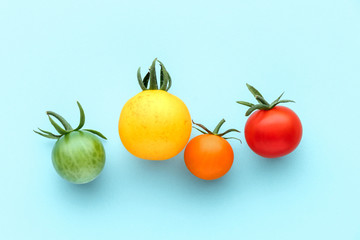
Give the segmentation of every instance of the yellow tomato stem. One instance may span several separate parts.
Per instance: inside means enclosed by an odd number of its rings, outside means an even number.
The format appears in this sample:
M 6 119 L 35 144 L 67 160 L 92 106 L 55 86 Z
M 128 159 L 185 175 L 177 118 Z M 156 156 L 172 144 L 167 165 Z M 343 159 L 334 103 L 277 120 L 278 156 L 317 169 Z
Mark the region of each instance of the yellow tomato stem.
M 157 58 L 155 58 L 152 63 L 152 64 L 149 69 L 150 71 L 150 85 L 149 90 L 158 90 L 158 86 L 157 81 L 155 65 L 157 60 Z

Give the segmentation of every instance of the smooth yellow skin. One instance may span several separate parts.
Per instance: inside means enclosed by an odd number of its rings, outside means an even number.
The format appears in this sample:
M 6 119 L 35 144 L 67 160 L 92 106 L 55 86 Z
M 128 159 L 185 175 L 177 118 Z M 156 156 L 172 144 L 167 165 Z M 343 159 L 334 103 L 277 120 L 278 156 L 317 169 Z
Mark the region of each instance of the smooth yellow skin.
M 181 99 L 163 90 L 144 90 L 129 100 L 124 106 L 121 112 L 119 122 L 119 134 L 122 142 L 126 149 L 132 154 L 140 158 L 150 160 L 165 160 L 173 157 L 180 153 L 189 140 L 192 128 L 191 117 L 188 109 Z

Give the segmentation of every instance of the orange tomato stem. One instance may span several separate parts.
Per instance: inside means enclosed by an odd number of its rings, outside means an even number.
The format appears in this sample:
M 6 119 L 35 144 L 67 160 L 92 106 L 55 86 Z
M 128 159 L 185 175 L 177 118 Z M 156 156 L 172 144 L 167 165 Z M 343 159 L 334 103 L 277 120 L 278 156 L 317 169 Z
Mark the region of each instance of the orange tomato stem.
M 236 139 L 240 141 L 241 143 L 241 140 L 233 137 L 222 137 L 225 135 L 231 132 L 236 132 L 240 133 L 240 131 L 236 129 L 229 129 L 224 132 L 219 134 L 219 131 L 221 127 L 225 122 L 225 119 L 222 119 L 217 125 L 214 130 L 215 131 L 211 131 L 203 125 L 202 124 L 196 123 L 192 120 L 193 125 L 195 125 L 201 128 L 201 129 L 198 128 L 194 126 L 192 127 L 197 130 L 203 134 L 208 134 L 217 136 L 221 137 L 225 139 Z
M 218 135 L 218 133 L 222 125 L 224 124 L 225 120 L 226 119 L 222 119 L 215 128 L 213 132 L 214 135 Z

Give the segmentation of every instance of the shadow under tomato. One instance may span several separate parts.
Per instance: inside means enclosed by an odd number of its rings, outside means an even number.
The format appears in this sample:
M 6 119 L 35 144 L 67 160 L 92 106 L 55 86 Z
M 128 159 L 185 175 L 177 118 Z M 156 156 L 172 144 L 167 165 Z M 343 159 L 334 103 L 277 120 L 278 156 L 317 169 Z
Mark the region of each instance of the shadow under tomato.
M 75 205 L 77 207 L 81 206 L 85 208 L 90 206 L 94 204 L 100 200 L 106 197 L 106 192 L 108 189 L 104 178 L 102 175 L 103 173 L 91 182 L 84 184 L 74 184 L 62 179 L 58 179 L 54 180 L 54 186 L 56 194 L 58 199 L 61 198 L 65 202 L 71 205 Z
M 266 158 L 259 156 L 255 154 L 252 154 L 252 161 L 253 161 L 251 170 L 253 174 L 257 175 L 258 177 L 257 181 L 263 181 L 269 183 L 274 183 L 278 182 L 281 183 L 284 181 L 288 182 L 296 179 L 302 171 L 301 172 L 301 168 L 305 167 L 302 160 L 303 158 L 301 151 L 295 151 L 285 156 L 277 158 Z
M 59 188 L 64 190 L 65 191 L 74 192 L 74 194 L 87 194 L 85 193 L 92 194 L 96 194 L 97 190 L 102 187 L 102 177 L 101 175 L 92 181 L 88 183 L 82 184 L 74 184 L 62 179 L 58 180 L 57 183 Z
M 151 181 L 164 180 L 166 184 L 176 184 L 177 187 L 189 189 L 194 189 L 194 191 L 201 192 L 213 189 L 217 192 L 216 188 L 223 189 L 223 184 L 226 184 L 227 180 L 227 176 L 218 179 L 212 180 L 204 180 L 197 177 L 192 174 L 187 168 L 184 162 L 183 151 L 176 156 L 170 159 L 162 161 L 152 161 L 140 159 L 134 157 L 133 161 L 138 175 Z
M 256 154 L 252 154 L 254 155 L 253 157 L 255 161 L 262 162 L 261 165 L 263 165 L 265 167 L 281 168 L 285 168 L 293 166 L 295 161 L 297 160 L 300 154 L 297 153 L 299 152 L 295 150 L 295 151 L 285 156 L 276 158 L 265 158 L 260 156 Z

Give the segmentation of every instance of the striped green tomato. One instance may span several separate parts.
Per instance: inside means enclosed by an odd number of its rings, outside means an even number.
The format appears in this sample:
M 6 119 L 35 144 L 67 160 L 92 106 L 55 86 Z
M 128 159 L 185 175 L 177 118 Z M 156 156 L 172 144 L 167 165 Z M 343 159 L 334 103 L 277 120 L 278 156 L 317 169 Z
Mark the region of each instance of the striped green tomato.
M 73 183 L 80 184 L 89 182 L 95 179 L 101 172 L 105 164 L 105 152 L 102 144 L 98 137 L 91 133 L 84 131 L 75 131 L 62 136 L 55 144 L 52 151 L 52 159 L 53 165 L 58 174 L 65 179 Z
M 73 129 L 69 123 L 60 115 L 49 110 L 47 114 L 51 123 L 59 134 L 54 134 L 48 131 L 43 130 L 39 128 L 39 131 L 33 131 L 42 136 L 53 139 L 57 139 L 52 151 L 52 160 L 54 168 L 61 177 L 70 182 L 77 184 L 82 184 L 87 183 L 95 179 L 100 173 L 104 167 L 105 161 L 105 152 L 101 141 L 97 136 L 106 139 L 106 137 L 96 130 L 86 129 L 81 130 L 85 122 L 85 115 L 81 105 L 78 101 L 78 105 L 80 112 L 80 122 L 77 128 Z M 64 127 L 59 126 L 53 119 L 54 116 Z

